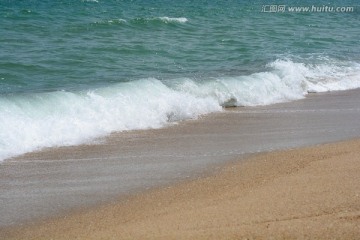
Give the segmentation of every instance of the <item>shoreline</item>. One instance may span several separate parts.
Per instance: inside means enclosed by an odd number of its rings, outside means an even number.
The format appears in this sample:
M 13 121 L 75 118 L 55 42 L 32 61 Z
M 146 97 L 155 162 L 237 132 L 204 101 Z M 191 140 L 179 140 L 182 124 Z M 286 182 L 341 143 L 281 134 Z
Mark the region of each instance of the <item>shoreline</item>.
M 40 152 L 33 152 L 8 161 L 0 165 L 0 187 L 1 191 L 0 220 L 0 227 L 14 226 L 65 215 L 70 211 L 86 209 L 110 203 L 133 194 L 170 185 L 204 176 L 215 171 L 217 167 L 241 158 L 260 153 L 295 148 L 356 138 L 360 137 L 360 127 L 357 121 L 360 117 L 360 109 L 358 105 L 360 98 L 359 89 L 351 91 L 312 95 L 302 100 L 268 106 L 247 108 L 239 108 L 209 115 L 194 121 L 187 121 L 167 128 L 143 131 L 135 131 L 111 134 L 102 144 L 45 149 Z
M 54 218 L 50 221 L 31 225 L 26 227 L 2 229 L 4 239 L 145 239 L 197 239 L 264 238 L 273 237 L 277 239 L 308 238 L 326 239 L 333 238 L 356 239 L 360 233 L 360 187 L 359 183 L 360 169 L 360 139 L 296 149 L 259 154 L 237 162 L 227 163 L 221 170 L 198 179 L 175 184 L 169 187 L 156 189 L 141 193 L 117 203 L 109 204 L 81 212 L 74 212 L 62 218 Z

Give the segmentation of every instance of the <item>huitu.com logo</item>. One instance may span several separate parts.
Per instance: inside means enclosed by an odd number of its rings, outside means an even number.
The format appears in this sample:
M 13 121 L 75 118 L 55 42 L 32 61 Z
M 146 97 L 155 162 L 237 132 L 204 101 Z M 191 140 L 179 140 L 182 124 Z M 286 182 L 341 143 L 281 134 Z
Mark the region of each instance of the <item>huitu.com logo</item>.
M 355 8 L 356 7 L 350 6 L 326 6 L 328 5 L 317 6 L 311 5 L 313 6 L 297 6 L 277 5 L 263 5 L 261 11 L 261 12 L 270 13 L 279 13 L 290 12 L 299 13 L 303 12 L 316 13 L 349 13 L 354 12 Z

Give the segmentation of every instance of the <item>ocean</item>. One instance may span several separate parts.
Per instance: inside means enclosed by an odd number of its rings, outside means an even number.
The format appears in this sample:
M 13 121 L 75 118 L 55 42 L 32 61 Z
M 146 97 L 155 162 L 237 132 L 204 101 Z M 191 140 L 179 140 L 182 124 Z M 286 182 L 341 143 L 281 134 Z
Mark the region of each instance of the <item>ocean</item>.
M 204 114 L 221 111 L 226 107 L 260 106 L 301 99 L 312 93 L 353 89 L 360 87 L 360 5 L 357 0 L 339 1 L 297 1 L 283 0 L 278 2 L 266 1 L 225 1 L 115 0 L 14 1 L 10 0 L 0 0 L 0 161 L 25 153 L 48 147 L 67 146 L 93 142 L 114 132 L 131 130 L 160 128 L 188 119 L 195 119 Z

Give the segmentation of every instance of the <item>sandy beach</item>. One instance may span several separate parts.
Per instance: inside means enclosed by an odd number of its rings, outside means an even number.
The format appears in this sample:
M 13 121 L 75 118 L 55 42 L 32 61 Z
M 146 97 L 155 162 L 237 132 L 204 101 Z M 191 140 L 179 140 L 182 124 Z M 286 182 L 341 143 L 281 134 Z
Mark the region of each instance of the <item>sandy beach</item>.
M 358 121 L 360 115 L 358 90 L 311 95 L 302 100 L 262 107 L 229 109 L 217 114 L 212 114 L 194 121 L 187 121 L 162 129 L 116 133 L 98 143 L 71 147 L 49 148 L 4 161 L 0 166 L 0 239 L 218 239 L 267 238 L 356 239 L 359 234 L 359 194 L 359 165 L 360 129 Z
M 110 203 L 133 194 L 155 188 L 169 186 L 182 181 L 196 178 L 216 171 L 225 164 L 257 153 L 303 147 L 358 138 L 360 134 L 360 126 L 358 122 L 360 115 L 359 103 L 360 99 L 359 90 L 310 95 L 305 99 L 293 102 L 261 107 L 243 108 L 236 108 L 219 113 L 208 115 L 193 121 L 187 121 L 161 129 L 116 133 L 94 144 L 69 147 L 49 148 L 4 161 L 0 165 L 0 227 L 18 226 L 40 220 L 67 215 L 69 211 L 91 208 Z
M 2 239 L 272 239 L 358 239 L 360 232 L 360 139 L 338 143 L 256 155 L 247 159 L 229 164 L 220 171 L 210 176 L 164 188 L 142 193 L 121 202 L 82 212 L 73 213 L 63 217 L 21 228 L 12 228 L 2 232 Z

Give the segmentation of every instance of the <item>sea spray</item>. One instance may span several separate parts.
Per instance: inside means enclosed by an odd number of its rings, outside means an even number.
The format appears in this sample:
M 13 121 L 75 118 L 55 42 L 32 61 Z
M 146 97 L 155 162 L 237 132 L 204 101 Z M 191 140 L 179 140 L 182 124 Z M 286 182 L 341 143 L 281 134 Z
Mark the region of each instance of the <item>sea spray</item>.
M 204 81 L 199 81 L 189 78 L 181 78 L 160 81 L 154 78 L 150 78 L 115 84 L 101 88 L 77 91 L 59 91 L 36 93 L 8 94 L 0 97 L 0 160 L 46 147 L 75 145 L 89 142 L 96 138 L 105 136 L 113 132 L 127 130 L 160 128 L 172 123 L 183 120 L 196 118 L 201 115 L 222 110 L 222 107 L 237 106 L 257 106 L 289 101 L 304 98 L 308 92 L 320 92 L 352 89 L 360 87 L 360 64 L 352 62 L 333 62 L 317 64 L 307 64 L 286 59 L 280 59 L 266 65 L 266 71 L 240 76 L 209 78 Z
M 74 145 L 87 142 L 94 138 L 104 136 L 115 131 L 139 129 L 158 128 L 166 125 L 172 122 L 190 118 L 195 118 L 199 115 L 221 110 L 214 98 L 200 98 L 186 93 L 174 91 L 155 79 L 144 79 L 142 80 L 119 84 L 94 90 L 75 92 L 68 92 L 60 91 L 47 93 L 1 96 L 0 101 L 0 154 L 0 159 L 35 150 L 44 147 Z

